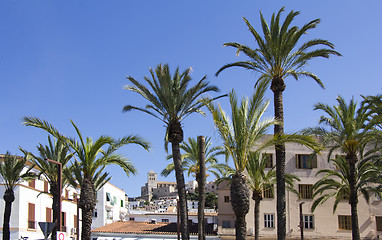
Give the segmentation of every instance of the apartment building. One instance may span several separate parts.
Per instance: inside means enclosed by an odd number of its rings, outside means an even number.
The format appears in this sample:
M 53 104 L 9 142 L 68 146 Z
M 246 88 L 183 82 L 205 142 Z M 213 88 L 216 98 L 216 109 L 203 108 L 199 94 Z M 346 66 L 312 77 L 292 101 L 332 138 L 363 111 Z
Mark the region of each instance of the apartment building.
M 110 183 L 106 183 L 97 193 L 97 202 L 96 207 L 93 213 L 92 225 L 92 229 L 93 229 L 118 221 L 125 219 L 126 215 L 127 215 L 126 200 L 125 192 L 117 187 Z
M 22 237 L 27 237 L 30 239 L 43 239 L 44 236 L 38 224 L 40 222 L 52 222 L 53 218 L 52 203 L 52 198 L 50 194 L 46 193 L 49 189 L 49 185 L 47 181 L 43 180 L 32 180 L 27 182 L 23 182 L 17 185 L 14 192 L 15 194 L 15 200 L 12 205 L 10 225 L 11 234 L 10 239 L 18 239 Z M 61 230 L 66 233 L 67 237 L 75 238 L 77 230 L 77 198 L 78 194 L 76 190 L 69 187 L 63 188 L 62 203 L 62 210 L 61 219 L 62 225 Z M 4 210 L 5 202 L 2 197 L 4 194 L 5 188 L 3 184 L 0 184 L 0 216 L 4 215 Z M 0 226 L 3 226 L 3 218 L 0 217 Z
M 310 211 L 313 202 L 312 195 L 312 187 L 323 175 L 315 176 L 320 169 L 335 169 L 327 160 L 327 152 L 317 156 L 311 157 L 312 152 L 302 145 L 293 143 L 286 143 L 286 172 L 291 173 L 299 177 L 301 181 L 295 183 L 295 188 L 300 192 L 301 200 L 292 192 L 286 192 L 286 204 L 287 236 L 300 236 L 299 219 L 299 207 L 302 203 L 304 235 L 308 237 L 329 237 L 345 239 L 351 237 L 351 220 L 350 206 L 346 198 L 340 202 L 335 213 L 333 213 L 334 198 L 329 200 L 323 204 L 318 206 L 314 212 Z M 360 195 L 358 206 L 358 215 L 361 238 L 375 239 L 382 237 L 382 200 L 372 195 L 369 204 Z M 235 229 L 235 217 L 231 206 L 229 185 L 225 182 L 219 185 L 218 194 L 218 233 L 221 235 L 234 235 Z M 277 236 L 276 221 L 276 191 L 265 191 L 260 205 L 260 236 Z M 250 198 L 250 210 L 246 217 L 247 227 L 248 234 L 253 234 L 254 224 L 254 201 Z M 274 149 L 270 148 L 263 153 L 270 159 L 266 167 L 272 167 L 275 163 L 275 154 Z

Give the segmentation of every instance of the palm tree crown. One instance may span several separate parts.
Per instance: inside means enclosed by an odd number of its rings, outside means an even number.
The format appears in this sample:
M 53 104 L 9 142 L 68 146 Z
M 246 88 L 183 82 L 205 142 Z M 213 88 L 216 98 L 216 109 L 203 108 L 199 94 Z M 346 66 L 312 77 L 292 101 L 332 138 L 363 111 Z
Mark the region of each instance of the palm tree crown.
M 201 109 L 202 103 L 198 102 L 198 98 L 203 94 L 209 92 L 217 92 L 219 91 L 217 87 L 209 85 L 209 83 L 204 76 L 196 85 L 189 87 L 189 84 L 192 79 L 189 74 L 191 70 L 191 67 L 180 74 L 178 67 L 172 77 L 167 63 L 166 65 L 159 64 L 154 71 L 150 68 L 151 79 L 147 77 L 144 77 L 145 82 L 150 86 L 151 90 L 133 78 L 129 76 L 127 78 L 131 83 L 132 85 L 125 86 L 126 89 L 137 93 L 148 100 L 149 104 L 144 108 L 127 105 L 123 108 L 124 111 L 137 110 L 144 112 L 164 122 L 167 125 L 166 138 L 170 143 L 175 140 L 180 142 L 183 141 L 183 131 L 179 132 L 180 122 L 189 115 L 193 113 L 199 113 L 204 115 L 204 113 Z
M 199 172 L 199 158 L 198 156 L 199 152 L 199 148 L 196 139 L 192 138 L 188 138 L 188 142 L 184 142 L 179 146 L 184 152 L 182 155 L 182 166 L 184 171 L 187 171 L 188 176 L 192 175 L 196 178 Z M 212 147 L 211 137 L 207 137 L 205 145 L 205 156 L 206 170 L 211 173 L 217 178 L 220 178 L 221 174 L 227 169 L 228 165 L 220 163 L 218 163 L 217 156 L 225 154 L 224 150 L 222 146 L 216 146 Z M 162 171 L 161 175 L 168 176 L 174 169 L 174 165 L 175 164 L 171 163 Z M 173 157 L 170 155 L 166 158 L 170 159 Z
M 235 66 L 241 67 L 259 72 L 262 74 L 259 80 L 264 79 L 275 81 L 276 80 L 282 80 L 289 76 L 293 77 L 297 80 L 303 77 L 309 77 L 316 81 L 322 87 L 324 87 L 322 81 L 313 73 L 303 70 L 310 60 L 314 58 L 321 57 L 328 58 L 332 55 L 340 56 L 341 54 L 334 50 L 334 45 L 329 41 L 321 39 L 316 39 L 310 40 L 304 43 L 298 48 L 297 45 L 302 36 L 308 31 L 315 28 L 319 23 L 321 19 L 314 19 L 300 28 L 296 26 L 290 26 L 293 20 L 300 12 L 292 10 L 287 16 L 282 24 L 280 22 L 281 13 L 285 10 L 282 7 L 277 14 L 272 15 L 270 27 L 263 17 L 260 11 L 260 16 L 263 34 L 263 37 L 256 31 L 246 18 L 243 18 L 249 30 L 255 39 L 258 48 L 252 49 L 248 46 L 233 42 L 225 43 L 224 46 L 230 46 L 237 49 L 237 54 L 242 52 L 251 59 L 247 61 L 241 61 L 225 65 L 217 71 L 216 75 L 227 68 Z M 315 48 L 322 46 L 325 48 Z

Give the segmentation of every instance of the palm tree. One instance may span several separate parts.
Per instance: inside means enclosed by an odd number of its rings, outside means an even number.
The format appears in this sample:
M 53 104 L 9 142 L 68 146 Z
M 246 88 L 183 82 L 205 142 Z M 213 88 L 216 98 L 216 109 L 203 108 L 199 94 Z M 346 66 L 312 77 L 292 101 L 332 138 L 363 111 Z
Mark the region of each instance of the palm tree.
M 333 213 L 335 212 L 340 201 L 348 198 L 350 205 L 350 186 L 351 178 L 349 169 L 350 169 L 349 161 L 344 156 L 339 155 L 329 160 L 334 164 L 336 170 L 328 169 L 321 170 L 316 174 L 326 174 L 320 180 L 315 183 L 313 187 L 314 193 L 313 197 L 315 198 L 311 210 L 313 212 L 319 204 L 322 204 L 331 198 L 335 198 L 333 209 Z M 355 182 L 355 188 L 356 196 L 358 199 L 358 195 L 363 195 L 368 204 L 371 194 L 381 196 L 381 187 L 382 181 L 381 179 L 382 169 L 377 167 L 371 162 L 369 158 L 364 158 L 356 163 Z M 353 224 L 353 217 L 352 220 L 352 232 L 355 227 Z
M 198 182 L 199 166 L 199 148 L 196 139 L 190 137 L 187 142 L 180 143 L 180 147 L 185 153 L 181 155 L 182 159 L 182 163 L 183 171 L 187 171 L 187 176 L 193 175 Z M 217 156 L 225 154 L 223 146 L 216 146 L 212 147 L 211 137 L 207 137 L 205 143 L 205 153 L 206 171 L 212 174 L 218 179 L 221 175 L 227 168 L 229 166 L 223 163 L 218 163 Z M 160 174 L 167 177 L 175 168 L 173 163 L 170 163 Z M 168 155 L 167 159 L 172 159 L 172 155 Z
M 92 217 L 96 202 L 96 186 L 103 185 L 108 179 L 108 173 L 104 172 L 103 171 L 107 165 L 115 164 L 119 166 L 123 169 L 127 176 L 131 174 L 135 174 L 136 170 L 132 164 L 124 157 L 116 153 L 119 148 L 127 144 L 136 144 L 147 150 L 149 149 L 149 144 L 142 139 L 136 136 L 129 136 L 116 140 L 108 136 L 102 136 L 94 141 L 90 137 L 84 138 L 76 125 L 71 121 L 72 124 L 78 136 L 78 140 L 73 138 L 69 138 L 61 134 L 56 128 L 46 121 L 33 117 L 24 117 L 24 125 L 37 127 L 46 131 L 58 139 L 65 142 L 76 155 L 79 161 L 75 162 L 72 170 L 78 185 L 81 188 L 80 195 L 79 205 L 82 210 L 82 228 L 81 239 L 86 240 L 91 240 L 91 231 Z
M 217 71 L 216 76 L 222 71 L 228 68 L 236 66 L 241 67 L 259 72 L 261 75 L 257 82 L 262 81 L 271 81 L 270 88 L 274 94 L 274 117 L 281 123 L 274 126 L 274 134 L 280 136 L 284 134 L 284 117 L 283 98 L 282 94 L 285 89 L 285 80 L 289 75 L 298 80 L 304 77 L 308 77 L 314 80 L 323 88 L 325 88 L 319 77 L 312 73 L 304 70 L 310 60 L 320 57 L 328 58 L 332 55 L 341 56 L 338 52 L 334 51 L 334 45 L 327 40 L 317 39 L 310 40 L 304 43 L 300 47 L 296 47 L 302 37 L 309 30 L 314 29 L 320 21 L 320 19 L 314 19 L 300 28 L 290 25 L 299 12 L 292 10 L 287 16 L 282 24 L 280 24 L 280 17 L 285 8 L 281 8 L 277 14 L 272 15 L 270 28 L 260 11 L 260 17 L 262 26 L 263 36 L 262 38 L 245 17 L 244 20 L 254 38 L 258 48 L 252 49 L 248 46 L 233 42 L 225 43 L 224 46 L 230 46 L 237 49 L 237 54 L 242 52 L 251 60 L 231 63 L 225 65 Z M 276 155 L 277 195 L 277 225 L 278 239 L 286 239 L 285 192 L 285 144 L 275 145 Z
M 252 151 L 257 152 L 264 148 L 265 146 L 269 146 L 271 141 L 264 141 L 264 135 L 269 127 L 277 122 L 273 119 L 261 120 L 264 113 L 269 103 L 264 101 L 264 95 L 267 84 L 259 84 L 251 100 L 243 97 L 240 106 L 233 90 L 230 92 L 229 97 L 232 115 L 232 121 L 220 106 L 215 106 L 209 100 L 203 101 L 207 106 L 213 117 L 214 123 L 221 138 L 226 152 L 233 160 L 235 172 L 232 176 L 232 180 L 230 188 L 231 201 L 232 207 L 236 217 L 236 240 L 246 239 L 246 224 L 245 217 L 249 210 L 249 190 L 246 177 L 244 172 Z
M 253 152 L 249 154 L 249 159 L 246 166 L 246 169 L 248 173 L 249 179 L 248 178 L 249 187 L 252 191 L 252 198 L 254 201 L 254 239 L 257 240 L 259 239 L 259 232 L 260 204 L 263 199 L 264 192 L 268 191 L 272 192 L 271 195 L 273 195 L 274 185 L 276 182 L 276 171 L 274 166 L 267 170 L 266 166 L 268 159 L 263 154 L 261 158 L 259 152 Z M 288 190 L 298 195 L 298 191 L 294 187 L 294 181 L 301 181 L 296 175 L 286 174 L 285 177 Z
M 35 155 L 22 149 L 21 150 L 25 155 L 31 156 L 31 161 L 41 170 L 39 178 L 42 174 L 47 181 L 48 181 L 50 186 L 49 193 L 52 194 L 53 201 L 52 205 L 53 213 L 53 222 L 56 222 L 60 215 L 59 211 L 60 197 L 62 193 L 62 189 L 60 189 L 58 175 L 58 168 L 57 164 L 50 162 L 45 159 L 53 160 L 62 164 L 62 170 L 67 171 L 66 169 L 69 162 L 73 155 L 74 154 L 69 152 L 69 147 L 59 140 L 52 142 L 50 136 L 48 136 L 48 145 L 45 146 L 41 144 L 37 147 L 40 156 L 35 156 Z M 54 226 L 52 233 L 52 239 L 56 239 L 59 226 Z M 62 179 L 62 186 L 65 186 L 68 182 L 64 176 Z
M 370 114 L 366 108 L 357 108 L 357 104 L 352 98 L 348 105 L 345 102 L 343 98 L 339 96 L 337 99 L 337 105 L 333 106 L 334 107 L 322 103 L 316 104 L 314 110 L 322 110 L 328 116 L 321 116 L 319 123 L 329 128 L 319 127 L 306 129 L 305 132 L 314 134 L 322 137 L 324 143 L 329 150 L 328 160 L 331 158 L 334 151 L 338 150 L 347 156 L 345 158 L 348 163 L 348 167 L 346 168 L 347 174 L 349 202 L 351 206 L 352 236 L 354 240 L 360 239 L 358 220 L 357 207 L 358 200 L 357 195 L 357 171 L 356 164 L 359 159 L 363 159 L 366 148 L 374 139 L 373 125 L 368 124 Z
M 3 240 L 10 240 L 10 225 L 9 227 L 12 205 L 12 203 L 15 199 L 14 190 L 18 183 L 24 180 L 30 180 L 36 177 L 31 171 L 34 166 L 30 166 L 24 173 L 24 170 L 28 161 L 26 157 L 20 157 L 12 155 L 8 152 L 1 158 L 3 158 L 0 162 L 0 177 L 5 187 L 5 192 L 3 196 L 5 203 L 3 223 L 3 228 L 2 232 Z
M 201 110 L 203 104 L 198 101 L 198 98 L 205 93 L 211 92 L 218 92 L 218 88 L 209 84 L 204 76 L 195 86 L 188 87 L 191 80 L 190 74 L 190 68 L 181 73 L 179 72 L 179 68 L 176 69 L 175 73 L 171 76 L 168 64 L 163 65 L 159 64 L 154 71 L 150 68 L 151 79 L 147 77 L 144 77 L 146 84 L 150 85 L 147 87 L 132 77 L 126 77 L 132 85 L 126 86 L 125 89 L 135 92 L 145 98 L 149 103 L 145 108 L 137 107 L 130 105 L 126 105 L 123 110 L 125 111 L 136 110 L 146 113 L 164 122 L 166 126 L 165 145 L 167 151 L 167 142 L 172 143 L 172 153 L 176 178 L 179 200 L 182 240 L 189 240 L 188 219 L 188 215 L 186 201 L 186 195 L 181 156 L 180 151 L 180 144 L 183 140 L 183 130 L 181 124 L 184 118 L 193 113 L 205 114 Z

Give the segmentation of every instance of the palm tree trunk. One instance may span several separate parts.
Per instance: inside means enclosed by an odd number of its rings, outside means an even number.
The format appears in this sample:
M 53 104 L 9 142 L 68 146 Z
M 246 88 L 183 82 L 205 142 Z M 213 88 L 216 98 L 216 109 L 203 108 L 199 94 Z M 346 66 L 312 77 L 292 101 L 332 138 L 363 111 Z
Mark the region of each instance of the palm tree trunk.
M 231 187 L 230 185 L 231 204 L 236 217 L 236 240 L 245 240 L 247 235 L 246 226 L 246 215 L 249 211 L 249 189 L 247 185 L 247 181 L 244 172 L 236 172 L 232 180 Z
M 91 228 L 93 212 L 96 204 L 96 195 L 94 185 L 91 181 L 91 180 L 85 178 L 82 183 L 80 195 L 80 199 L 79 203 L 82 210 L 82 223 L 81 236 L 81 240 L 90 240 L 91 238 Z
M 181 229 L 182 240 L 189 240 L 188 216 L 187 205 L 185 186 L 183 171 L 182 165 L 181 162 L 181 158 L 179 142 L 177 141 L 172 141 L 172 152 L 176 177 L 178 194 L 179 198 L 179 207 L 178 205 L 180 211 Z
M 15 199 L 14 195 L 14 191 L 13 193 L 12 189 L 7 189 L 4 194 L 3 198 L 5 202 L 4 216 L 3 221 L 3 231 L 2 236 L 3 234 L 3 240 L 10 240 L 10 224 L 9 226 L 11 213 L 12 203 Z
M 199 200 L 198 207 L 198 240 L 205 240 L 205 231 L 204 225 L 205 227 L 204 218 L 205 194 L 206 169 L 205 168 L 205 139 L 202 135 L 198 137 L 199 159 L 199 171 L 197 172 L 198 188 L 198 196 Z
M 285 144 L 275 145 L 276 159 L 276 169 L 277 191 L 277 230 L 278 240 L 286 240 L 286 211 L 285 188 Z M 274 126 L 274 136 L 280 136 L 284 134 L 284 127 L 283 98 L 282 93 L 285 89 L 285 85 L 283 79 L 272 79 L 271 89 L 274 93 L 274 109 L 275 119 L 281 123 Z
M 253 194 L 254 194 L 253 198 L 254 202 L 254 240 L 259 240 L 259 227 L 260 209 L 260 205 L 261 197 L 260 199 L 257 195 L 256 197 L 254 192 Z
M 358 217 L 357 208 L 358 200 L 356 186 L 356 168 L 355 164 L 357 161 L 357 159 L 355 155 L 348 155 L 347 158 L 349 162 L 349 184 L 350 192 L 349 201 L 351 208 L 351 214 L 352 234 L 352 239 L 355 240 L 360 240 L 360 234 L 359 230 Z
M 50 191 L 53 197 L 52 207 L 53 215 L 53 222 L 56 224 L 60 214 L 58 209 L 59 207 L 59 194 L 58 185 L 55 181 L 54 184 L 52 181 Z M 52 240 L 56 240 L 57 238 L 57 231 L 59 231 L 59 226 L 55 225 L 52 231 L 52 232 L 51 236 Z

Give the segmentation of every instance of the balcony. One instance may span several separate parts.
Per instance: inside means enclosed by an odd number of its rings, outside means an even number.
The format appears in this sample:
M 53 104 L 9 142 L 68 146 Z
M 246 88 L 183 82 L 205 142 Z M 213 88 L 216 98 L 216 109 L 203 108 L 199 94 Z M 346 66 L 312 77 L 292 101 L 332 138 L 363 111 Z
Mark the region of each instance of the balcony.
M 32 220 L 28 220 L 28 229 L 36 229 L 36 221 Z

